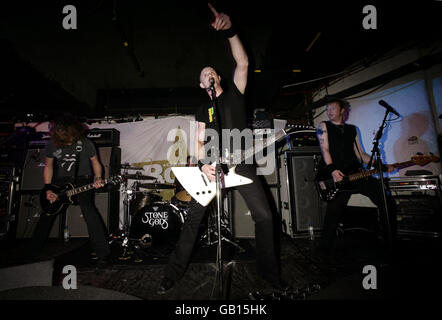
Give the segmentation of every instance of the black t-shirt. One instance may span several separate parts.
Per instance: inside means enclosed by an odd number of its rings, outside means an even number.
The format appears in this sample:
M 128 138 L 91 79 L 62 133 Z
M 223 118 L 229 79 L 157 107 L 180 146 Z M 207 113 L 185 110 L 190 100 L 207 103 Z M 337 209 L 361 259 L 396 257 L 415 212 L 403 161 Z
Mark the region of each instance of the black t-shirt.
M 91 140 L 86 138 L 76 141 L 71 145 L 57 148 L 52 140 L 48 143 L 45 149 L 45 156 L 49 158 L 54 158 L 54 180 L 62 178 L 74 178 L 76 170 L 76 166 L 79 156 L 80 158 L 80 165 L 78 169 L 78 176 L 92 176 L 92 170 L 90 160 L 91 158 L 96 155 L 96 150 L 95 146 Z
M 361 167 L 361 165 L 355 153 L 354 149 L 355 141 L 357 135 L 356 126 L 347 124 L 341 125 L 336 125 L 329 121 L 325 122 L 327 129 L 328 135 L 329 151 L 332 158 L 332 161 L 336 168 L 344 172 L 344 173 L 348 173 Z
M 207 128 L 213 129 L 217 131 L 221 140 L 221 134 L 220 129 L 237 129 L 241 131 L 247 128 L 247 119 L 244 95 L 239 91 L 235 84 L 232 81 L 227 88 L 217 97 L 217 104 L 214 109 L 212 100 L 208 98 L 199 108 L 196 114 L 196 121 L 205 123 Z M 230 145 L 232 150 L 232 142 Z

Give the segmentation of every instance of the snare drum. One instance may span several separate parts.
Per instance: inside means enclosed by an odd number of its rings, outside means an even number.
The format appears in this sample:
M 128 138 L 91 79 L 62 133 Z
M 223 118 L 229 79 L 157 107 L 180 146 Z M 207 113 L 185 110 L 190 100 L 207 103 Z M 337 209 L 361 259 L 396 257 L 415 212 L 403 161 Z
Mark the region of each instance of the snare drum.
M 149 245 L 150 238 L 152 240 L 152 244 L 169 244 L 177 241 L 179 234 L 184 223 L 184 216 L 177 206 L 167 202 L 155 202 L 140 208 L 132 218 L 130 230 L 130 238 L 140 240 L 141 244 Z
M 182 190 L 174 195 L 171 200 L 171 202 L 177 206 L 179 208 L 186 211 L 189 209 L 192 199 L 192 197 L 188 194 L 186 190 Z

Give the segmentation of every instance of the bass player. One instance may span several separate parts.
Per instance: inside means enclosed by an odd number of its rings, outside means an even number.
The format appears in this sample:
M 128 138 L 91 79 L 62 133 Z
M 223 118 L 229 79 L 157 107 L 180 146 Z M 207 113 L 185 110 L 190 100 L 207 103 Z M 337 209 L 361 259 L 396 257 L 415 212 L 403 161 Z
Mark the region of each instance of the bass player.
M 319 141 L 322 157 L 319 167 L 318 175 L 322 175 L 328 178 L 332 177 L 334 182 L 339 182 L 343 180 L 345 175 L 362 169 L 362 163 L 368 164 L 370 160 L 370 156 L 363 151 L 356 126 L 344 123 L 348 117 L 350 105 L 347 101 L 337 98 L 330 97 L 326 108 L 329 121 L 324 121 L 320 123 L 317 129 L 317 136 Z M 350 189 L 339 192 L 333 200 L 327 202 L 326 214 L 324 219 L 323 230 L 319 248 L 321 253 L 330 258 L 334 258 L 336 247 L 336 230 L 343 212 L 350 198 L 352 193 L 359 193 L 369 197 L 374 204 L 379 208 L 383 223 L 380 224 L 385 227 L 385 216 L 383 213 L 383 199 L 379 182 L 374 178 L 371 177 L 357 182 L 352 182 Z M 388 218 L 390 230 L 383 230 L 385 236 L 389 235 L 385 233 L 389 231 L 392 240 L 395 236 L 396 226 L 395 203 L 391 196 L 387 196 L 387 203 L 389 216 Z M 392 172 L 395 168 L 391 165 L 384 165 L 385 171 Z

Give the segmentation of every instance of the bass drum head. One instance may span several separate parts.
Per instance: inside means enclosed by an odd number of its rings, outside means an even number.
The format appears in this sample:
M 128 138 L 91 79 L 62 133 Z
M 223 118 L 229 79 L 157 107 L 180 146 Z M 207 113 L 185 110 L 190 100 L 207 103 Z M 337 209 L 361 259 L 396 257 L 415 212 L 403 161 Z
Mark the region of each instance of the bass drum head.
M 130 202 L 130 215 L 134 215 L 142 208 L 155 202 L 160 202 L 162 199 L 162 197 L 152 192 L 136 192 L 133 194 L 133 198 Z
M 178 239 L 181 229 L 184 223 L 184 217 L 180 210 L 176 206 L 166 202 L 156 202 L 151 204 L 147 205 L 136 212 L 131 221 L 130 234 L 131 239 L 139 240 L 141 245 L 145 247 L 153 245 L 170 245 L 175 244 Z

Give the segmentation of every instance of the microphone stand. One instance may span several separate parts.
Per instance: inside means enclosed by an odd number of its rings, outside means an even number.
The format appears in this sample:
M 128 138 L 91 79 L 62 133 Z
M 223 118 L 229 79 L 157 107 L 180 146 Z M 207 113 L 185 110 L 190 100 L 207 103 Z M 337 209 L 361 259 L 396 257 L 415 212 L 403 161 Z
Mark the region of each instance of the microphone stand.
M 219 297 L 223 299 L 223 274 L 222 251 L 222 245 L 221 222 L 222 203 L 221 186 L 222 182 L 221 180 L 221 176 L 223 173 L 221 166 L 221 156 L 219 142 L 218 144 L 218 149 L 215 153 L 216 157 L 215 173 L 216 177 L 216 188 L 217 210 L 217 229 L 218 233 L 217 252 L 217 265 L 219 288 Z M 217 117 L 217 101 L 216 92 L 214 88 L 213 82 L 212 80 L 210 86 L 212 102 L 213 112 L 213 116 L 215 120 L 219 124 Z M 219 125 L 219 131 L 221 128 Z M 221 134 L 220 132 L 217 134 Z
M 375 162 L 376 168 L 379 174 L 379 181 L 381 189 L 382 201 L 384 209 L 385 219 L 387 231 L 387 237 L 388 247 L 389 253 L 392 253 L 392 236 L 390 227 L 389 214 L 387 204 L 386 191 L 386 187 L 382 169 L 382 164 L 379 146 L 379 142 L 382 137 L 385 123 L 390 110 L 387 109 L 382 123 L 379 128 L 374 141 L 373 146 L 371 157 L 367 167 L 369 170 L 373 164 L 373 159 L 375 156 Z

